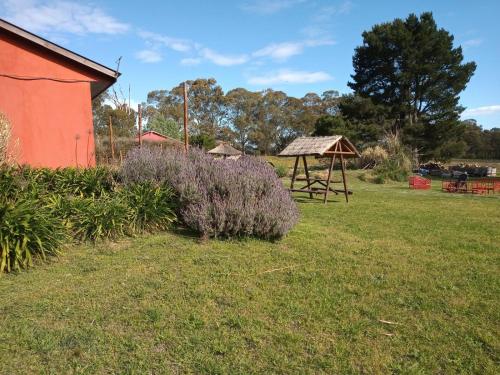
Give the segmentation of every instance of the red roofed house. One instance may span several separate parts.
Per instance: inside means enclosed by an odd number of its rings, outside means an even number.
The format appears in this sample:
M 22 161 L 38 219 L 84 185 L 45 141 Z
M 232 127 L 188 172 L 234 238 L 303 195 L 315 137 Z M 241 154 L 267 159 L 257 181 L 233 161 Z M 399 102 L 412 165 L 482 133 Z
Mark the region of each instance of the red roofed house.
M 85 167 L 95 165 L 94 137 L 91 100 L 115 83 L 119 73 L 113 70 L 59 46 L 0 19 L 0 112 L 7 116 L 12 128 L 11 149 L 19 164 L 29 164 L 33 166 L 55 167 L 76 166 Z
M 149 131 L 142 133 L 141 137 L 143 142 L 162 142 L 170 144 L 175 146 L 182 147 L 185 145 L 180 141 L 176 139 L 162 134 L 155 131 Z M 139 138 L 137 135 L 136 139 L 138 142 Z

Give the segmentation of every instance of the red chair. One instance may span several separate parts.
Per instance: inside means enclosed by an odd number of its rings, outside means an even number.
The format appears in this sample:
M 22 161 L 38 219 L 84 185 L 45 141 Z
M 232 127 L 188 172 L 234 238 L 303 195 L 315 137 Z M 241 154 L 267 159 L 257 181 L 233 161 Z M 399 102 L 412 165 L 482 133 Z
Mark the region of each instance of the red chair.
M 411 189 L 426 190 L 431 188 L 431 180 L 429 179 L 424 178 L 420 176 L 413 176 L 409 177 L 409 188 Z

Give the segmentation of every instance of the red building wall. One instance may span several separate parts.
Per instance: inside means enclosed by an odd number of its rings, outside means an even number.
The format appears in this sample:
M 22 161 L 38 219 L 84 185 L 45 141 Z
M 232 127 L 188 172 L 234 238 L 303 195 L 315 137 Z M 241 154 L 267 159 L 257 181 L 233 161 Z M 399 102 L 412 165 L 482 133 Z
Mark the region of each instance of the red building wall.
M 93 128 L 91 103 L 90 82 L 97 80 L 91 74 L 58 56 L 16 38 L 0 33 L 0 73 L 24 77 L 45 77 L 69 80 L 80 80 L 85 82 L 64 83 L 51 80 L 23 80 L 0 76 L 0 111 L 6 115 L 12 126 L 11 149 L 20 164 L 29 164 L 33 166 L 55 167 L 74 166 L 86 167 L 95 165 Z

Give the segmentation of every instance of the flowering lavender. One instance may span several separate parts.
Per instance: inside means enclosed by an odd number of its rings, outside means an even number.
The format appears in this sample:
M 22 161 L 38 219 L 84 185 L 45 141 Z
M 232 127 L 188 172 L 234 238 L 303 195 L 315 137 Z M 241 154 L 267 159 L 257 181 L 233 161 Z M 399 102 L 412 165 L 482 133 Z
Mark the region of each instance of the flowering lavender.
M 253 236 L 269 239 L 281 237 L 289 231 L 297 221 L 298 217 L 297 207 L 271 167 L 254 157 L 244 156 L 237 160 L 218 160 L 194 148 L 187 155 L 180 150 L 150 148 L 141 150 L 137 149 L 130 152 L 124 162 L 121 172 L 124 183 L 132 183 L 147 180 L 171 185 L 179 198 L 179 215 L 185 224 L 203 236 L 218 237 Z

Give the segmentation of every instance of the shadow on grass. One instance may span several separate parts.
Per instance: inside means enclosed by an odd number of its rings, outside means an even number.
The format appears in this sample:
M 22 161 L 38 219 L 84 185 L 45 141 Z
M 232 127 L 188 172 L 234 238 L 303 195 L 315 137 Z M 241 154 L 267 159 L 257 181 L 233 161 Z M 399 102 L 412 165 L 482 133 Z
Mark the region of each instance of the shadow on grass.
M 305 197 L 293 197 L 295 202 L 303 204 L 323 204 L 324 198 L 322 197 L 314 197 L 313 195 L 313 198 Z M 341 201 L 343 200 L 339 199 L 340 195 L 336 196 L 334 194 L 335 199 L 333 200 L 330 198 L 327 199 L 327 203 L 338 203 L 343 202 Z
M 236 242 L 242 243 L 251 240 L 258 240 L 270 242 L 275 242 L 280 239 L 266 239 L 253 236 L 237 236 L 231 237 L 221 236 L 216 238 L 212 237 L 204 237 L 197 232 L 187 227 L 178 226 L 171 229 L 170 232 L 183 238 L 188 239 L 201 244 L 208 243 L 214 240 L 227 243 Z
M 181 225 L 175 225 L 168 231 L 184 238 L 194 240 L 199 242 L 202 238 L 199 233 L 193 230 L 188 227 Z

